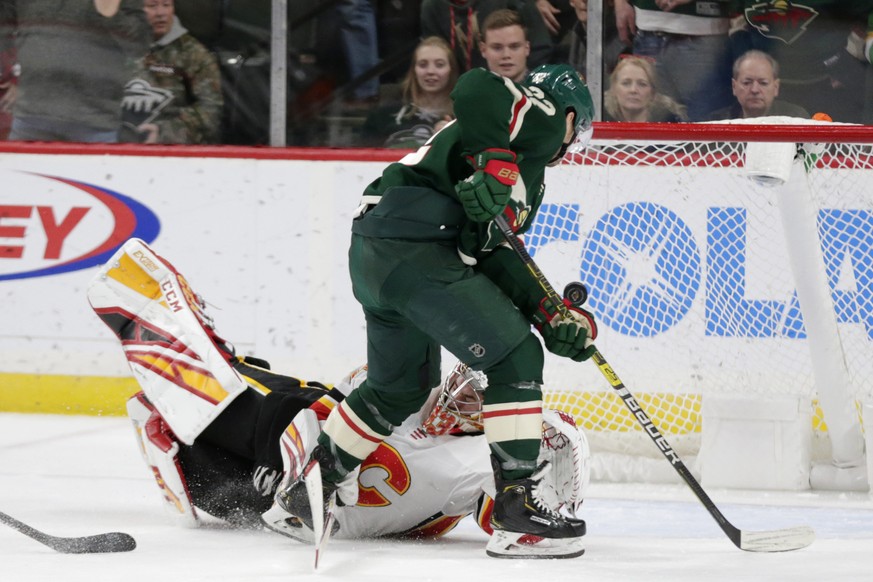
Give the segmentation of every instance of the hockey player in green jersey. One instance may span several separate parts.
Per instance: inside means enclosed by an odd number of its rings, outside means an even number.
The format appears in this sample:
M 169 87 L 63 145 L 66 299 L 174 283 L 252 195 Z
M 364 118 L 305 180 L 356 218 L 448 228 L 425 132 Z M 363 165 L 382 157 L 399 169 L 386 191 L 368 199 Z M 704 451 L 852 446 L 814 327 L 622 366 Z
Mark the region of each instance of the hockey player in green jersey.
M 594 112 L 589 90 L 575 71 L 567 65 L 543 65 L 532 72 L 524 86 L 480 68 L 462 75 L 452 94 L 456 119 L 415 152 L 388 166 L 380 178 L 366 188 L 352 228 L 349 264 L 355 297 L 362 305 L 366 319 L 369 374 L 365 383 L 330 414 L 308 464 L 320 465 L 325 500 L 336 494 L 341 502 L 354 503 L 354 474 L 361 462 L 411 414 L 419 410 L 433 387 L 440 383 L 440 346 L 474 369 L 488 375 L 483 410 L 485 436 L 490 447 L 497 491 L 491 521 L 494 531 L 486 552 L 494 557 L 570 558 L 581 554 L 586 522 L 554 513 L 539 497 L 537 488 L 550 464 L 536 464 L 542 425 L 543 348 L 530 326 L 535 325 L 548 350 L 581 362 L 592 355 L 596 328 L 592 315 L 577 309 L 570 320 L 560 316 L 521 262 L 507 246 L 492 219 L 501 212 L 514 230 L 522 234 L 531 224 L 543 198 L 545 167 L 558 163 L 577 136 L 587 134 Z M 313 520 L 303 479 L 279 488 L 276 503 L 309 529 Z

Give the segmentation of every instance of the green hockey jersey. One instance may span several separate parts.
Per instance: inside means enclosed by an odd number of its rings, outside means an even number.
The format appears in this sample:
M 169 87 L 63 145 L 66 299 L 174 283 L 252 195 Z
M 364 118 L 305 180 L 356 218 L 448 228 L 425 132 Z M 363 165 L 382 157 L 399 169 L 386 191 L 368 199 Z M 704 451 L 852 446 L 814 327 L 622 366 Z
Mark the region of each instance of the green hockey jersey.
M 469 264 L 475 263 L 475 257 L 492 249 L 503 240 L 495 225 L 469 222 L 457 197 L 455 186 L 474 172 L 468 158 L 486 149 L 506 149 L 515 153 L 520 175 L 505 213 L 516 230 L 523 232 L 529 227 L 543 197 L 545 167 L 561 148 L 566 129 L 565 116 L 539 88 L 520 85 L 483 69 L 473 69 L 460 77 L 452 94 L 456 119 L 435 135 L 421 148 L 387 167 L 381 176 L 365 189 L 358 215 L 353 225 L 353 232 L 363 236 L 417 240 L 442 240 L 457 238 L 462 256 Z

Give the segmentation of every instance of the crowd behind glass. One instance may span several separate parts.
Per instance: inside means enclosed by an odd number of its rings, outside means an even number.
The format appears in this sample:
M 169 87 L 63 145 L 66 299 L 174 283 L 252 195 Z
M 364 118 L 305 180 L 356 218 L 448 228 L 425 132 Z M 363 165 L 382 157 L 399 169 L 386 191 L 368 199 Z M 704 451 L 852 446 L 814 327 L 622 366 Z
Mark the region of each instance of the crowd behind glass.
M 376 0 L 0 0 L 0 140 L 262 145 L 271 143 L 271 100 L 285 99 L 283 143 L 290 146 L 414 147 L 451 118 L 450 89 L 458 75 L 475 66 L 514 72 L 512 58 L 526 60 L 528 69 L 547 62 L 572 64 L 600 92 L 598 118 L 607 121 L 694 122 L 769 115 L 785 115 L 873 125 L 873 0 Z M 277 91 L 270 43 L 284 44 L 286 86 Z M 413 119 L 388 139 L 379 137 L 380 126 Z M 287 13 L 287 27 L 272 27 L 272 17 Z M 430 119 L 428 131 L 417 133 L 419 119 Z

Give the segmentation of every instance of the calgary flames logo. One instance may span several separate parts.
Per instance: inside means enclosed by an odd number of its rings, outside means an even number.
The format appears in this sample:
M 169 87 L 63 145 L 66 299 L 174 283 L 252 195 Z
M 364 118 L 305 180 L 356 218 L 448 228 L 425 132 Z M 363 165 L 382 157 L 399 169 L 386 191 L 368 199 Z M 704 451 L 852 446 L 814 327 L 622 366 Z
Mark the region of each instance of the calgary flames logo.
M 819 13 L 809 6 L 795 4 L 787 0 L 772 0 L 768 2 L 763 2 L 753 5 L 745 10 L 745 17 L 749 24 L 765 37 L 779 40 L 787 44 L 791 44 L 803 35 L 810 23 L 818 17 Z

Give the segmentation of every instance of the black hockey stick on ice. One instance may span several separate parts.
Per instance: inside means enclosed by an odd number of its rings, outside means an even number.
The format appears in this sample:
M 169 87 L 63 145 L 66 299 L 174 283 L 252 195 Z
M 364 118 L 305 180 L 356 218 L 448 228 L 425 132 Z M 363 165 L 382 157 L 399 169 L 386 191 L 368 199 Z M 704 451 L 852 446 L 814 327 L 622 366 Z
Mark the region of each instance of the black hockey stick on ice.
M 125 552 L 135 549 L 136 543 L 133 537 L 126 533 L 114 532 L 82 537 L 61 537 L 51 536 L 35 529 L 0 511 L 0 521 L 39 542 L 59 552 L 80 554 L 85 553 L 102 553 Z
M 600 352 L 596 350 L 591 358 L 609 383 L 647 434 L 676 471 L 694 493 L 730 540 L 741 550 L 760 552 L 774 552 L 796 550 L 807 546 L 814 541 L 815 535 L 811 527 L 803 526 L 776 530 L 752 532 L 740 530 L 727 520 L 645 412 Z M 526 250 L 522 243 L 511 229 L 503 215 L 497 215 L 494 220 L 509 244 L 525 265 L 563 317 L 572 318 L 570 311 Z M 582 284 L 570 284 L 567 289 L 568 299 L 575 304 L 581 304 L 587 297 L 587 291 Z

